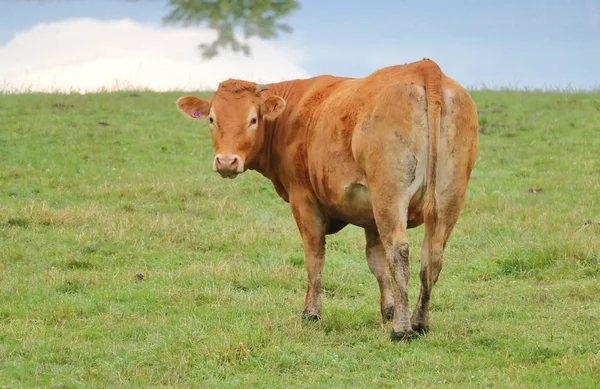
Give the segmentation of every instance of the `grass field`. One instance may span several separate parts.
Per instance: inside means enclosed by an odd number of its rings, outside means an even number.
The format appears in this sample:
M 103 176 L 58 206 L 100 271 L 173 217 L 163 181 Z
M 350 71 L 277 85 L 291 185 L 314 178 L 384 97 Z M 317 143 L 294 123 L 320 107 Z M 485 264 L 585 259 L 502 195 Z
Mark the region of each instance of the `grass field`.
M 213 152 L 206 124 L 184 119 L 173 103 L 180 94 L 122 93 L 90 95 L 0 95 L 0 388 L 160 387 L 189 388 L 484 387 L 598 388 L 600 384 L 600 94 L 473 92 L 480 111 L 480 150 L 462 215 L 447 248 L 445 266 L 433 296 L 430 334 L 409 343 L 390 343 L 388 326 L 380 322 L 378 287 L 365 262 L 363 231 L 351 226 L 328 239 L 324 282 L 323 321 L 307 324 L 300 320 L 306 282 L 301 241 L 287 204 L 278 198 L 268 181 L 252 171 L 234 180 L 224 180 L 211 171 Z M 423 227 L 411 231 L 411 309 L 418 294 L 418 261 Z

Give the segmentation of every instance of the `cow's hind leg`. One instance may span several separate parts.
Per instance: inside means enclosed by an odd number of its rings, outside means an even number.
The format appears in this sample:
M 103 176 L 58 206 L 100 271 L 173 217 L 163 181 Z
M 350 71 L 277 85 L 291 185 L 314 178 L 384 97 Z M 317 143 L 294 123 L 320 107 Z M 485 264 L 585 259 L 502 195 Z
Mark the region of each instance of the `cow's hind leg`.
M 429 305 L 433 286 L 437 281 L 444 262 L 444 249 L 449 237 L 457 222 L 465 200 L 466 190 L 477 152 L 477 119 L 475 106 L 470 98 L 466 93 L 454 93 L 451 97 L 446 99 L 446 109 L 447 113 L 442 116 L 442 127 L 446 130 L 441 133 L 440 146 L 439 162 L 438 183 L 438 209 L 436 217 L 425 215 L 426 232 L 421 252 L 421 265 L 420 276 L 421 286 L 420 295 L 414 312 L 411 319 L 412 327 L 415 332 L 423 333 L 429 331 Z
M 456 204 L 458 199 L 454 199 L 452 207 L 440 207 L 437 223 L 425 233 L 424 239 L 421 251 L 421 258 L 420 281 L 421 285 L 419 298 L 414 312 L 411 318 L 412 329 L 416 332 L 421 334 L 429 331 L 429 306 L 432 290 L 438 279 L 443 266 L 445 245 L 458 219 L 459 213 L 462 206 L 462 200 L 460 205 Z M 427 268 L 431 265 L 431 269 Z
M 374 218 L 385 253 L 391 276 L 394 303 L 391 339 L 396 340 L 411 339 L 417 335 L 412 329 L 408 304 L 409 258 L 409 245 L 406 231 L 407 227 L 407 213 L 410 200 L 418 188 L 414 183 L 417 179 L 420 151 L 423 147 L 419 135 L 426 125 L 426 106 L 424 88 L 410 83 L 403 83 L 392 86 L 381 92 L 378 99 L 379 103 L 368 118 L 360 124 L 353 137 L 353 152 L 357 162 L 364 172 L 371 197 Z
M 391 321 L 393 317 L 394 305 L 394 300 L 390 282 L 390 270 L 385 255 L 385 251 L 376 228 L 372 229 L 365 229 L 366 239 L 366 255 L 369 268 L 375 277 L 378 283 L 380 291 L 380 308 L 383 321 Z
M 408 298 L 409 264 L 409 245 L 406 232 L 407 222 L 407 209 L 409 201 L 409 190 L 410 184 L 414 178 L 414 171 L 415 167 L 414 158 L 409 152 L 400 156 L 391 154 L 397 163 L 393 171 L 389 171 L 384 174 L 374 174 L 367 178 L 372 197 L 373 212 L 391 275 L 394 306 L 392 324 L 391 340 L 402 340 L 412 338 L 416 335 L 412 329 L 409 317 Z M 382 167 L 391 165 L 381 159 Z
M 377 205 L 379 199 L 386 196 L 380 196 L 374 195 L 373 200 L 374 212 L 391 275 L 394 306 L 393 312 L 391 340 L 401 340 L 413 338 L 415 334 L 412 329 L 409 318 L 408 303 L 409 257 L 409 246 L 406 231 L 406 208 L 402 204 L 401 196 L 395 197 L 397 201 L 381 202 Z

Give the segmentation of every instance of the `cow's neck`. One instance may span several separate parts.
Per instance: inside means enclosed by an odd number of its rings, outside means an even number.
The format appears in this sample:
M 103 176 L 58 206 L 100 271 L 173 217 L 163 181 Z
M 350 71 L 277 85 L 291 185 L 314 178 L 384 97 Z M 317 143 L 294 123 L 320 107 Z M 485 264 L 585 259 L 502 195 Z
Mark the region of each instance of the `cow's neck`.
M 269 89 L 263 92 L 265 97 L 274 96 L 281 96 L 286 102 L 286 109 L 276 120 L 265 123 L 265 136 L 262 149 L 257 157 L 256 162 L 250 168 L 259 172 L 267 178 L 271 180 L 278 194 L 287 202 L 289 201 L 287 190 L 281 172 L 281 163 L 286 156 L 277 154 L 279 148 L 275 147 L 278 142 L 283 142 L 287 135 L 287 131 L 291 131 L 296 130 L 284 125 L 292 110 L 297 104 L 299 99 L 297 95 L 295 86 L 296 80 L 267 85 Z

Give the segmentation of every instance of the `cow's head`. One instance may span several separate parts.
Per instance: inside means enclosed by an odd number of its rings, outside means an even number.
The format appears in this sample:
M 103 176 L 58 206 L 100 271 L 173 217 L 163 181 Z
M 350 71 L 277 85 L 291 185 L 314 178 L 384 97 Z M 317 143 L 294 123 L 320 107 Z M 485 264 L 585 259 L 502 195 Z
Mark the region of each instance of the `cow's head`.
M 266 86 L 245 81 L 231 79 L 221 83 L 211 100 L 205 100 L 192 96 L 181 97 L 177 102 L 177 106 L 182 113 L 191 118 L 201 118 L 208 119 L 214 147 L 216 154 L 213 163 L 213 170 L 218 172 L 222 177 L 234 178 L 246 169 L 262 148 L 264 140 L 264 121 L 274 119 L 285 109 L 285 101 L 279 96 L 265 96 Z

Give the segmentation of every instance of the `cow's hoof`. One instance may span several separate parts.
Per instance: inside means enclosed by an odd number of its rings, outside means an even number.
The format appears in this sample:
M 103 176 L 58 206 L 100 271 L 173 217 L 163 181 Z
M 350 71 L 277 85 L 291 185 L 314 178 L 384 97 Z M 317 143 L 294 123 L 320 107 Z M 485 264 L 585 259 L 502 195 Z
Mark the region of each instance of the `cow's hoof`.
M 393 342 L 404 341 L 409 341 L 418 337 L 417 333 L 411 330 L 407 331 L 395 332 L 397 331 L 392 330 L 391 335 L 391 339 Z
M 302 320 L 310 321 L 315 322 L 320 320 L 321 318 L 319 314 L 311 313 L 312 312 L 303 311 L 301 316 Z
M 413 331 L 420 335 L 423 335 L 429 332 L 429 326 L 421 324 L 412 324 L 411 326 Z
M 384 322 L 387 322 L 392 321 L 394 311 L 393 306 L 383 309 L 381 309 L 382 318 Z

